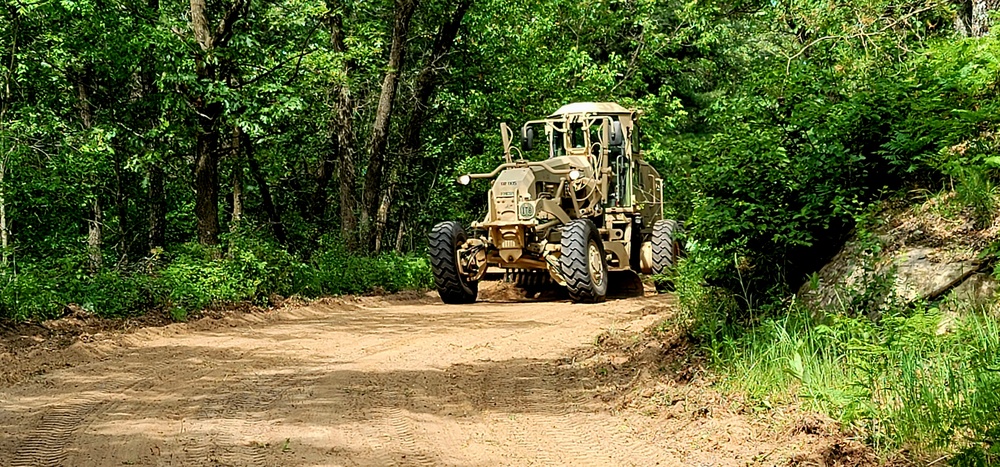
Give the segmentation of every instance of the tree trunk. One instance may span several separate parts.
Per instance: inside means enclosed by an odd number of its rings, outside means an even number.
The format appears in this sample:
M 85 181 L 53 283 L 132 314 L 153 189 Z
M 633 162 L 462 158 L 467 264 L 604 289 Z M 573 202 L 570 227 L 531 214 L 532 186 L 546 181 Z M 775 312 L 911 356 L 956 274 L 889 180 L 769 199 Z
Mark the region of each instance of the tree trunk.
M 195 213 L 197 221 L 197 233 L 199 242 L 203 245 L 215 245 L 219 244 L 218 193 L 219 189 L 218 168 L 219 157 L 217 153 L 219 136 L 216 121 L 219 113 L 218 104 L 208 103 L 202 95 L 194 101 L 194 107 L 197 112 L 199 121 L 199 131 L 196 138 L 194 165 Z M 196 39 L 203 51 L 212 52 L 214 39 L 210 31 L 205 0 L 190 0 L 191 25 Z M 215 65 L 204 60 L 202 56 L 196 54 L 195 61 L 196 74 L 200 80 L 212 81 L 216 80 Z
M 404 140 L 399 152 L 400 157 L 393 166 L 393 175 L 389 180 L 399 180 L 397 172 L 400 168 L 406 169 L 419 149 L 421 142 L 420 135 L 426 118 L 427 108 L 436 86 L 440 70 L 445 66 L 446 58 L 454 43 L 464 17 L 474 0 L 462 0 L 456 7 L 449 20 L 440 26 L 431 52 L 417 77 L 414 89 L 414 105 L 404 132 Z M 376 254 L 381 252 L 381 244 L 391 207 L 394 201 L 395 183 L 383 192 L 377 214 L 374 236 Z
M 89 268 L 92 273 L 99 271 L 103 267 L 102 244 L 102 226 L 103 222 L 101 206 L 96 196 L 91 203 L 90 217 L 88 220 L 88 249 Z
M 147 254 L 158 248 L 162 249 L 165 245 L 167 205 L 165 193 L 165 174 L 163 168 L 154 163 L 147 170 L 147 200 L 148 204 L 147 219 Z M 157 89 L 155 81 L 155 71 L 156 51 L 155 46 L 151 46 L 147 51 L 142 63 L 142 70 L 140 75 L 141 89 L 139 99 L 149 103 L 157 93 Z M 154 129 L 159 124 L 159 116 L 154 106 L 150 105 L 146 108 L 147 129 Z M 160 5 L 158 0 L 147 0 L 147 7 L 158 17 Z
M 996 10 L 1000 1 L 996 0 L 972 0 L 970 32 L 973 37 L 982 37 L 988 34 L 990 29 L 991 23 L 989 15 L 992 11 Z
M 339 152 L 338 176 L 341 229 L 341 235 L 347 249 L 351 252 L 357 248 L 358 223 L 356 213 L 358 204 L 355 190 L 357 177 L 355 152 L 355 143 L 352 125 L 352 116 L 353 101 L 349 85 L 343 84 L 338 93 L 337 116 L 337 145 Z
M 354 138 L 352 126 L 352 114 L 353 102 L 349 85 L 345 84 L 339 89 L 336 119 L 337 125 L 337 146 L 339 153 L 338 175 L 341 230 L 342 240 L 349 251 L 355 250 L 357 246 L 358 223 L 356 213 L 358 203 L 355 190 L 357 177 Z
M 88 230 L 87 247 L 87 253 L 89 264 L 89 269 L 92 273 L 101 270 L 103 263 L 102 246 L 103 242 L 102 233 L 103 219 L 100 201 L 100 191 L 97 187 L 99 183 L 95 182 L 87 221 Z M 90 130 L 93 126 L 93 111 L 89 99 L 87 87 L 90 81 L 89 74 L 85 69 L 78 78 L 77 83 L 78 100 L 77 104 L 80 112 L 81 123 L 84 130 Z
M 398 228 L 395 245 L 395 252 L 398 254 L 403 254 L 404 251 L 405 231 L 407 216 L 404 214 L 400 216 Z
M 316 188 L 313 195 L 312 206 L 312 215 L 314 220 L 322 225 L 328 205 L 328 185 L 332 178 L 335 168 L 336 154 L 339 153 L 339 148 L 332 150 L 320 163 L 315 175 L 316 184 Z M 333 145 L 337 142 L 331 142 Z
M 232 208 L 230 226 L 230 232 L 236 232 L 242 219 L 244 210 L 243 205 L 243 168 L 239 161 L 234 164 L 232 176 Z
M 382 194 L 378 209 L 376 214 L 375 231 L 373 237 L 374 243 L 373 248 L 373 252 L 377 255 L 381 253 L 383 239 L 393 196 L 395 189 L 395 183 L 390 183 L 386 190 Z
M 12 22 L 12 39 L 9 60 L 4 60 L 3 66 L 5 67 L 1 92 L 3 97 L 0 101 L 0 248 L 2 248 L 0 259 L 4 268 L 8 267 L 10 241 L 7 220 L 7 209 L 5 185 L 7 168 L 10 154 L 7 148 L 7 122 L 6 117 L 14 96 L 11 82 L 15 71 L 19 34 L 20 14 L 15 10 L 13 14 L 14 18 Z
M 384 169 L 387 152 L 388 136 L 396 93 L 398 88 L 399 76 L 404 64 L 406 44 L 410 21 L 419 0 L 397 0 L 389 59 L 375 116 L 369 148 L 369 157 L 362 199 L 361 230 L 363 235 L 369 235 L 369 246 L 374 247 L 376 241 L 371 228 L 371 221 L 376 215 L 379 207 L 380 195 L 384 190 Z
M 113 155 L 113 167 L 115 174 L 115 208 L 118 221 L 118 238 L 115 249 L 119 259 L 116 267 L 124 267 L 128 262 L 130 252 L 134 247 L 132 234 L 133 228 L 128 211 L 128 192 L 132 192 L 132 179 L 130 171 L 125 170 L 124 156 L 127 152 L 122 148 L 117 148 Z
M 955 19 L 955 28 L 958 33 L 965 37 L 982 37 L 989 33 L 991 22 L 989 16 L 990 12 L 997 10 L 1000 5 L 1000 0 L 962 0 L 957 2 L 958 8 Z
M 240 138 L 240 147 L 248 164 L 252 177 L 257 184 L 260 192 L 262 205 L 268 218 L 269 223 L 276 238 L 280 244 L 285 245 L 287 242 L 287 236 L 281 220 L 280 214 L 275 206 L 269 185 L 261 170 L 253 152 L 253 147 L 248 135 L 238 129 Z
M 955 3 L 958 7 L 954 20 L 954 29 L 963 37 L 969 37 L 971 34 L 972 8 L 972 0 L 962 0 Z
M 149 242 L 148 246 L 150 251 L 158 248 L 162 249 L 165 245 L 167 203 L 165 193 L 165 174 L 163 169 L 158 166 L 151 166 L 148 171 L 148 186 L 149 208 L 148 218 L 149 228 Z
M 233 161 L 231 185 L 232 185 L 232 192 L 229 231 L 236 232 L 242 219 L 244 210 L 243 179 L 243 166 L 240 156 L 242 131 L 237 125 L 233 131 L 230 150 Z
M 201 244 L 210 246 L 218 244 L 220 231 L 218 202 L 219 194 L 219 183 L 218 168 L 220 158 L 220 122 L 222 115 L 222 105 L 218 102 L 208 102 L 206 96 L 198 96 L 193 99 L 193 106 L 199 117 L 199 132 L 197 136 L 194 169 L 194 185 L 196 194 L 195 209 L 198 239 Z M 224 48 L 232 36 L 234 23 L 248 13 L 249 0 L 236 0 L 227 12 L 214 33 L 210 27 L 205 0 L 190 0 L 190 10 L 191 26 L 195 37 L 202 51 L 208 56 L 216 49 Z M 203 56 L 195 54 L 195 70 L 199 80 L 215 82 L 222 84 L 226 82 L 225 76 L 218 76 L 218 70 L 227 68 L 218 65 L 217 58 L 205 60 Z
M 211 246 L 219 244 L 219 237 L 220 229 L 218 215 L 218 201 L 219 185 L 218 166 L 219 162 L 218 151 L 218 131 L 215 124 L 216 117 L 212 111 L 205 111 L 200 117 L 201 122 L 200 131 L 197 137 L 194 169 L 195 191 L 196 195 L 195 206 L 198 240 L 203 245 Z
M 352 114 L 354 105 L 350 84 L 350 77 L 356 65 L 351 58 L 344 61 L 344 75 L 348 78 L 336 87 L 336 102 L 332 120 L 331 153 L 329 159 L 338 161 L 338 185 L 339 209 L 341 225 L 341 238 L 348 250 L 353 252 L 357 247 L 357 220 L 356 215 L 357 203 L 355 191 L 357 177 L 356 172 L 355 143 Z M 337 53 L 343 55 L 347 54 L 342 14 L 338 13 L 330 16 L 330 24 L 332 48 Z M 330 11 L 338 9 L 338 5 L 328 4 Z
M 5 269 L 8 265 L 9 257 L 9 234 L 7 226 L 6 203 L 6 195 L 4 186 L 7 166 L 7 158 L 3 157 L 0 161 L 0 244 L 2 259 L 2 265 Z

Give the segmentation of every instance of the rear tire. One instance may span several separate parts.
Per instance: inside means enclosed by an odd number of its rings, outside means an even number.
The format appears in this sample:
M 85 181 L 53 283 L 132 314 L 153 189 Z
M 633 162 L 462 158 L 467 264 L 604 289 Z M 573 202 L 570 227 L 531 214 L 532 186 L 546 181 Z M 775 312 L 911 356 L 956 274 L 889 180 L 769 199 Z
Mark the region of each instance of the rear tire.
M 597 303 L 605 300 L 608 287 L 608 271 L 604 247 L 596 225 L 588 219 L 577 219 L 564 226 L 562 230 L 560 264 L 562 275 L 566 282 L 569 295 L 572 301 L 580 303 Z
M 467 304 L 475 302 L 478 295 L 478 281 L 470 281 L 461 275 L 458 263 L 458 249 L 468 239 L 460 223 L 452 221 L 447 221 L 436 224 L 429 234 L 429 253 L 432 271 L 437 290 L 443 302 L 449 304 Z
M 551 288 L 552 284 L 551 276 L 547 270 L 520 270 L 514 274 L 513 282 L 518 289 L 522 290 L 527 298 L 533 298 L 545 290 Z
M 652 275 L 670 276 L 673 272 L 681 253 L 680 244 L 677 240 L 683 230 L 675 220 L 666 219 L 654 222 L 652 237 Z M 673 291 L 675 287 L 672 278 L 664 278 L 656 283 L 657 291 Z

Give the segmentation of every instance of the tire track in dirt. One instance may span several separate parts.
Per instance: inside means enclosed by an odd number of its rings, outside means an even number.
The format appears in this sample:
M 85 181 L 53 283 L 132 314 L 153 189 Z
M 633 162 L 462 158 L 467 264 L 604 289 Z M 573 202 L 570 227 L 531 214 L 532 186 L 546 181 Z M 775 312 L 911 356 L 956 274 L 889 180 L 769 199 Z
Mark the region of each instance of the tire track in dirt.
M 561 359 L 536 361 L 511 378 L 517 382 L 508 395 L 494 394 L 499 397 L 511 397 L 510 406 L 522 408 L 509 416 L 513 422 L 512 438 L 520 448 L 534 456 L 530 461 L 543 465 L 571 465 L 594 466 L 619 465 L 650 465 L 664 459 L 659 447 L 624 431 L 619 417 L 608 416 L 608 407 L 598 401 L 599 390 L 590 371 L 569 364 L 564 355 Z
M 608 452 L 603 445 L 604 432 L 591 426 L 594 422 L 589 415 L 590 401 L 593 391 L 586 389 L 581 380 L 587 377 L 557 366 L 557 359 L 531 358 L 520 368 L 516 368 L 509 378 L 515 383 L 508 388 L 498 387 L 484 387 L 488 397 L 503 400 L 514 411 L 497 414 L 505 419 L 496 421 L 505 426 L 496 434 L 502 437 L 505 431 L 521 452 L 507 452 L 514 457 L 524 457 L 524 461 L 536 465 L 553 465 L 605 466 Z M 556 345 L 572 348 L 586 343 L 572 333 L 553 332 L 553 327 L 558 330 L 571 329 L 576 322 L 603 318 L 609 314 L 601 305 L 593 306 L 574 305 L 570 310 L 559 307 L 546 307 L 537 311 L 534 318 L 548 325 L 515 336 L 515 341 L 528 342 L 556 341 Z
M 622 421 L 615 417 L 602 417 L 598 415 L 607 409 L 594 406 L 593 398 L 597 396 L 596 391 L 582 388 L 569 393 L 569 403 L 561 405 L 562 409 L 557 414 L 559 420 L 565 424 L 565 428 L 558 430 L 557 438 L 564 440 L 577 461 L 574 465 L 602 466 L 611 465 L 633 465 L 634 459 L 641 459 L 641 465 L 652 465 L 663 460 L 660 449 L 643 440 L 625 434 L 617 423 Z M 583 443 L 572 443 L 574 439 L 583 440 Z
M 607 453 L 601 448 L 601 439 L 598 432 L 591 427 L 585 415 L 578 412 L 584 401 L 582 396 L 565 397 L 564 391 L 535 388 L 532 393 L 521 397 L 525 402 L 525 412 L 531 414 L 528 419 L 540 433 L 534 433 L 530 442 L 542 461 L 549 465 L 600 466 L 608 465 L 606 461 L 599 460 Z
M 85 399 L 68 400 L 66 404 L 47 410 L 38 427 L 27 435 L 27 440 L 18 448 L 10 465 L 14 467 L 53 467 L 61 465 L 67 455 L 65 448 L 69 442 L 74 432 L 81 428 L 81 424 L 87 416 L 97 408 L 101 402 Z
M 419 442 L 414 432 L 412 425 L 404 413 L 403 410 L 397 407 L 389 407 L 385 412 L 385 416 L 389 426 L 406 454 L 406 461 L 401 465 L 411 465 L 428 466 L 441 465 L 440 459 L 430 453 L 430 451 L 423 446 L 423 442 Z
M 31 466 L 60 466 L 68 455 L 67 449 L 72 445 L 75 435 L 86 430 L 104 413 L 115 410 L 125 398 L 124 393 L 133 390 L 147 389 L 155 385 L 152 378 L 153 370 L 148 369 L 138 373 L 139 378 L 128 384 L 118 384 L 106 385 L 111 379 L 106 379 L 96 388 L 83 397 L 76 396 L 60 401 L 51 402 L 56 407 L 46 406 L 36 429 L 30 432 L 16 452 L 10 465 L 14 467 Z
M 92 426 L 102 421 L 105 414 L 114 413 L 132 398 L 155 388 L 164 375 L 187 375 L 187 381 L 198 380 L 213 371 L 208 367 L 202 367 L 191 362 L 203 361 L 207 353 L 202 352 L 179 361 L 167 362 L 166 366 L 154 367 L 139 365 L 125 365 L 116 369 L 118 373 L 111 374 L 101 373 L 101 379 L 91 388 L 83 388 L 80 393 L 63 399 L 49 402 L 38 411 L 37 427 L 26 436 L 11 461 L 11 467 L 42 465 L 63 465 L 76 445 L 77 438 L 86 435 Z M 92 364 L 80 369 L 85 370 L 96 365 Z M 52 375 L 45 378 L 51 380 L 57 376 Z
M 200 388 L 211 392 L 191 419 L 188 431 L 175 437 L 169 444 L 176 447 L 161 454 L 157 463 L 164 466 L 215 465 L 268 465 L 269 449 L 262 440 L 240 440 L 234 434 L 253 434 L 262 432 L 258 425 L 266 423 L 267 419 L 263 414 L 281 399 L 289 389 L 282 386 L 280 378 L 273 376 L 255 376 L 251 378 L 239 378 L 231 381 L 224 379 L 217 384 L 210 383 Z M 243 385 L 240 391 L 226 391 L 219 387 L 223 384 Z M 196 383 L 213 373 L 209 373 L 191 381 Z
M 655 462 L 656 465 L 665 465 L 669 458 L 665 458 L 663 448 L 655 445 L 642 438 L 642 433 L 626 432 L 619 427 L 615 427 L 609 434 L 615 445 L 621 446 L 625 447 L 623 455 L 619 457 L 619 462 L 628 462 L 628 465 L 647 465 Z M 642 460 L 642 464 L 635 463 L 637 459 Z M 677 459 L 673 459 L 675 464 Z
M 414 384 L 427 392 L 426 396 L 433 394 L 439 404 L 460 404 L 469 398 L 460 392 L 445 395 L 447 383 L 441 385 L 438 379 L 445 372 L 431 371 L 427 379 L 416 382 L 380 375 L 375 379 L 376 387 L 367 403 L 377 408 L 375 412 L 381 420 L 381 450 L 376 449 L 380 459 L 389 462 L 381 465 L 424 466 L 448 465 L 447 461 L 436 452 L 459 447 L 448 431 L 446 438 L 437 437 L 417 428 L 426 428 L 419 418 L 422 414 L 418 408 L 419 402 L 407 384 Z M 399 360 L 399 365 L 408 366 L 407 361 L 414 358 L 428 362 L 444 362 L 455 356 L 455 345 L 433 345 L 435 337 L 422 334 L 418 329 L 406 327 L 405 333 L 379 345 L 367 348 L 367 353 L 356 361 L 365 366 L 380 359 Z M 458 319 L 468 319 L 472 313 L 462 312 L 451 315 Z M 383 456 L 389 452 L 395 453 L 394 457 Z M 427 416 L 433 416 L 433 408 Z

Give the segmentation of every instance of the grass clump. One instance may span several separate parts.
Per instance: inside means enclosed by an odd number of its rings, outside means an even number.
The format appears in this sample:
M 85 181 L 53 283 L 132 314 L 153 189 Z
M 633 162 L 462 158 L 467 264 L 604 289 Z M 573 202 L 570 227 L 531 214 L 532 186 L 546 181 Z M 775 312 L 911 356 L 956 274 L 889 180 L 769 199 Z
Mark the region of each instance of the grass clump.
M 697 281 L 698 261 L 689 259 L 679 278 L 679 293 L 689 329 L 720 378 L 722 388 L 746 395 L 752 406 L 763 411 L 777 404 L 797 402 L 839 420 L 847 430 L 863 437 L 868 444 L 885 453 L 905 450 L 918 460 L 934 460 L 946 455 L 953 465 L 992 465 L 1000 463 L 1000 319 L 982 312 L 970 312 L 942 327 L 943 314 L 937 307 L 922 305 L 913 307 L 891 306 L 874 321 L 864 313 L 819 314 L 793 299 L 748 310 L 740 307 L 752 301 L 733 297 Z

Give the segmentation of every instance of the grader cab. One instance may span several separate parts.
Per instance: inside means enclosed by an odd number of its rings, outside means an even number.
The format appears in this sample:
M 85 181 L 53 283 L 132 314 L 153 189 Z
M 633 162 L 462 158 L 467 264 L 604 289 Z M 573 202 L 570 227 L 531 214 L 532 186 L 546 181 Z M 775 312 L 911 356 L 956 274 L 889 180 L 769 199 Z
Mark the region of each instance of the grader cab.
M 681 248 L 675 237 L 679 230 L 678 222 L 663 218 L 663 182 L 656 170 L 642 158 L 636 122 L 639 113 L 614 103 L 577 103 L 565 105 L 547 118 L 526 122 L 517 134 L 505 124 L 501 124 L 504 162 L 490 173 L 461 175 L 457 181 L 464 186 L 476 179 L 495 179 L 488 194 L 488 213 L 482 221 L 472 223 L 469 235 L 459 223 L 452 221 L 437 223 L 429 234 L 429 252 L 437 290 L 445 304 L 474 303 L 478 294 L 478 283 L 490 267 L 505 269 L 527 285 L 551 281 L 566 288 L 573 302 L 595 303 L 606 299 L 611 272 L 626 271 L 659 274 L 673 267 Z

